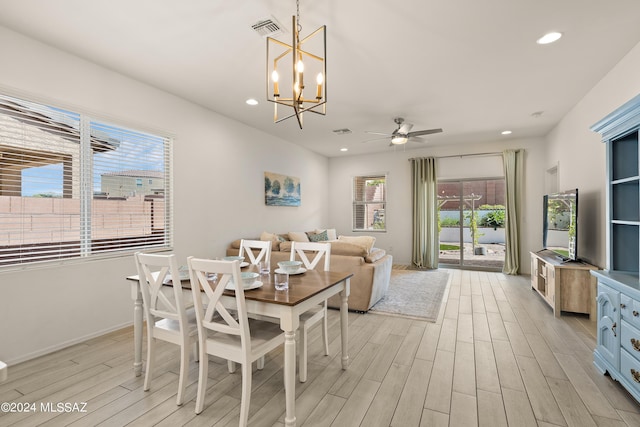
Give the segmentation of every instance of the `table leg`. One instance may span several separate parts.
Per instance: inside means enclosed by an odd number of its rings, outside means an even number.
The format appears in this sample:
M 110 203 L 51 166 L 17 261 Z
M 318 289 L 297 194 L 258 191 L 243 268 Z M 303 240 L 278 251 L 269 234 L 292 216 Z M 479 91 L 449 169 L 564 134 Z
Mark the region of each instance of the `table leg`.
M 295 405 L 296 357 L 296 350 L 295 331 L 290 331 L 285 331 L 284 356 L 284 381 L 285 389 L 286 407 L 285 426 L 296 426 Z
M 345 289 L 340 292 L 341 300 L 340 312 L 341 326 L 342 354 L 342 370 L 347 369 L 349 361 L 348 350 L 348 297 L 350 290 L 350 279 L 345 280 Z
M 134 372 L 136 377 L 141 376 L 142 370 L 142 351 L 143 329 L 143 310 L 142 306 L 143 302 L 139 284 L 136 287 L 136 294 L 134 302 Z

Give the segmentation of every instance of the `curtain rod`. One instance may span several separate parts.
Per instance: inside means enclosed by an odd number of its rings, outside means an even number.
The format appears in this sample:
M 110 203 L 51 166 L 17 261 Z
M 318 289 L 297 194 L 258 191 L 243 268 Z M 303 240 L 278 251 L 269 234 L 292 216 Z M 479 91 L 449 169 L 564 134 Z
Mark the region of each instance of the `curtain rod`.
M 456 155 L 438 156 L 434 156 L 435 159 L 451 158 L 460 157 L 460 158 L 465 157 L 470 157 L 491 156 L 502 156 L 503 152 L 487 152 L 483 153 L 465 154 Z M 425 157 L 420 157 L 418 158 L 409 158 L 408 161 L 414 160 L 422 158 L 427 158 Z

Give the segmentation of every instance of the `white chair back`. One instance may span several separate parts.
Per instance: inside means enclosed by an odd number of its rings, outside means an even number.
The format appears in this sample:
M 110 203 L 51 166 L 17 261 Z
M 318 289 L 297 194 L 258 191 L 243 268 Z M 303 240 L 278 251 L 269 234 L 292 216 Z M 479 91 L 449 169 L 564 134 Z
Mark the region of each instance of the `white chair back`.
M 188 261 L 190 277 L 198 327 L 229 335 L 240 336 L 242 343 L 243 352 L 250 351 L 249 326 L 244 295 L 244 291 L 240 272 L 239 261 L 221 261 L 206 259 L 197 259 L 189 256 Z M 237 320 L 222 303 L 220 299 L 227 285 L 231 280 L 235 291 L 235 309 L 237 313 Z M 208 301 L 206 309 L 203 304 L 201 289 L 205 293 Z M 214 283 L 207 278 L 215 273 L 219 279 Z
M 240 246 L 239 256 L 244 256 L 248 257 L 250 264 L 257 265 L 260 261 L 264 261 L 270 264 L 271 249 L 271 241 L 251 240 L 246 240 L 242 239 Z M 257 256 L 254 254 L 252 249 L 261 249 Z
M 167 255 L 135 253 L 135 257 L 143 300 L 143 305 L 146 316 L 148 322 L 163 318 L 179 321 L 181 331 L 185 334 L 187 321 L 177 261 L 175 254 Z M 167 286 L 170 282 L 171 288 Z M 167 291 L 172 288 L 172 292 Z
M 292 242 L 290 260 L 294 261 L 297 255 L 303 263 L 306 269 L 314 269 L 318 264 L 324 255 L 324 271 L 330 271 L 330 263 L 331 243 L 305 242 Z M 309 260 L 308 256 L 311 252 L 315 252 L 313 259 Z
M 224 358 L 229 362 L 240 363 L 242 367 L 242 388 L 239 426 L 243 427 L 247 426 L 251 393 L 252 375 L 252 362 L 262 358 L 269 352 L 284 343 L 284 334 L 278 324 L 248 318 L 246 307 L 244 290 L 241 278 L 239 261 L 224 261 L 190 258 L 188 263 L 196 316 L 199 341 L 200 358 L 198 383 L 195 412 L 199 414 L 203 411 L 208 377 L 208 354 Z M 230 280 L 233 280 L 234 298 L 227 300 L 227 306 L 223 305 L 222 295 Z M 205 309 L 203 305 L 203 292 L 209 300 Z M 215 282 L 207 279 L 215 273 L 219 279 Z M 233 315 L 228 307 L 237 310 L 237 316 Z
M 184 301 L 179 269 L 175 255 L 164 255 L 136 253 L 135 258 L 147 327 L 147 359 L 145 372 L 144 391 L 150 390 L 155 354 L 155 340 L 160 339 L 178 345 L 180 349 L 180 367 L 177 398 L 177 405 L 183 404 L 189 364 L 189 348 L 196 343 L 195 338 L 197 331 L 192 308 L 188 308 L 191 304 L 191 300 Z M 197 361 L 197 350 L 194 354 Z

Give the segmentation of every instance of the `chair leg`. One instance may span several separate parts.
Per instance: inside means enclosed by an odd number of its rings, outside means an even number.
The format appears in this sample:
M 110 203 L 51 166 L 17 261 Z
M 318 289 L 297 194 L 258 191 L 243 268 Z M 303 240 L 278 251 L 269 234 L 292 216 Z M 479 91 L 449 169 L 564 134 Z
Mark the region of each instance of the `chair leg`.
M 228 360 L 228 372 L 231 373 L 235 373 L 237 368 L 236 364 L 237 363 L 230 360 Z
M 193 353 L 194 361 L 197 362 L 198 362 L 199 358 L 199 354 L 198 341 L 196 340 L 193 344 Z
M 189 358 L 190 346 L 188 342 L 184 343 L 180 346 L 180 368 L 178 389 L 177 398 L 177 405 L 180 406 L 183 404 L 184 394 L 186 383 L 186 379 L 188 375 Z
M 263 354 L 256 362 L 257 368 L 258 370 L 262 370 L 264 369 L 265 361 L 265 357 Z
M 308 334 L 307 325 L 302 326 L 304 327 L 299 328 L 299 339 L 300 343 L 298 349 L 299 347 L 299 379 L 302 383 L 306 382 L 307 378 L 307 340 Z
M 200 414 L 203 410 L 205 393 L 206 391 L 208 371 L 208 356 L 209 355 L 200 350 L 199 376 L 198 381 L 196 402 L 195 411 L 196 414 Z
M 240 411 L 240 418 L 239 427 L 246 427 L 248 424 L 248 420 L 250 403 L 252 382 L 252 363 L 242 363 L 242 391 Z
M 328 323 L 327 308 L 325 305 L 324 309 L 323 326 L 322 334 L 323 336 L 325 355 L 329 355 L 328 333 Z
M 150 388 L 151 379 L 155 353 L 154 348 L 155 340 L 152 336 L 152 332 L 148 332 L 147 353 L 146 368 L 145 373 L 145 377 L 143 389 L 144 391 L 148 391 Z

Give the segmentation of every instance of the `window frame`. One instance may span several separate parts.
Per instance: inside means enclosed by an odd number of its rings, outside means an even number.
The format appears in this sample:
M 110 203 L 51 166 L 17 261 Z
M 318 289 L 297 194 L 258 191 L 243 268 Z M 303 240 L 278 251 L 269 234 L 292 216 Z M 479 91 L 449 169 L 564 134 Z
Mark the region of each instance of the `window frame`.
M 388 189 L 388 172 L 382 172 L 380 173 L 371 173 L 352 176 L 352 187 L 351 191 L 352 203 L 352 219 L 351 223 L 352 232 L 382 233 L 386 233 L 388 229 L 387 203 L 388 203 L 387 195 Z M 359 206 L 365 206 L 365 212 L 368 205 L 381 205 L 383 206 L 384 214 L 384 229 L 368 228 L 356 228 L 356 208 Z M 367 202 L 363 196 L 361 201 L 356 200 L 357 182 L 359 180 L 372 180 L 374 179 L 384 179 L 383 200 L 368 201 Z M 365 224 L 367 216 L 365 214 L 364 220 Z
M 157 252 L 173 250 L 174 238 L 173 179 L 173 152 L 174 136 L 165 131 L 144 129 L 146 127 L 117 120 L 104 119 L 98 115 L 81 111 L 77 108 L 69 109 L 61 107 L 54 102 L 48 102 L 6 92 L 0 92 L 1 101 L 19 102 L 39 108 L 54 110 L 61 110 L 61 114 L 71 113 L 78 116 L 78 166 L 77 179 L 80 184 L 74 184 L 77 197 L 80 207 L 76 213 L 80 218 L 78 249 L 66 253 L 38 258 L 38 251 L 45 251 L 53 245 L 75 246 L 74 241 L 63 240 L 51 242 L 28 243 L 23 240 L 16 244 L 0 245 L 0 272 L 6 271 L 42 268 L 52 264 L 60 265 L 82 263 L 102 259 L 127 257 L 136 251 Z M 162 209 L 153 215 L 152 221 L 157 220 L 157 214 L 161 215 L 163 229 L 158 238 L 150 239 L 145 233 L 131 236 L 136 243 L 127 247 L 127 239 L 113 237 L 111 243 L 105 243 L 103 239 L 91 237 L 94 231 L 92 205 L 97 200 L 94 193 L 93 178 L 94 159 L 92 127 L 94 124 L 111 126 L 116 130 L 125 134 L 136 134 L 145 135 L 153 142 L 157 139 L 158 149 L 162 151 L 161 163 L 163 187 L 162 194 L 163 203 Z M 28 151 L 31 139 L 25 138 L 16 146 Z M 12 245 L 19 252 L 27 252 L 28 256 L 18 256 L 11 258 Z M 66 194 L 68 182 L 65 174 L 62 184 Z M 21 192 L 19 198 L 30 198 Z M 7 137 L 11 137 L 12 133 L 2 133 Z M 22 211 L 16 217 L 24 218 Z M 9 214 L 8 219 L 15 218 Z

